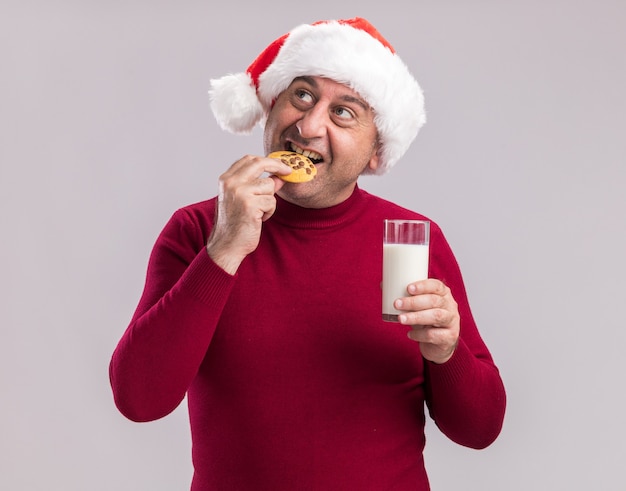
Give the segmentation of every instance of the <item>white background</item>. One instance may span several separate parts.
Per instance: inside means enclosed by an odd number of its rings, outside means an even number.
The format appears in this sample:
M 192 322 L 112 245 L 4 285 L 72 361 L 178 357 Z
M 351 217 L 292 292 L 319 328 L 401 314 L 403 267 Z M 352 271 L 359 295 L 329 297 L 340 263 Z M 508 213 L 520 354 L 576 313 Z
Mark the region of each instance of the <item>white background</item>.
M 358 15 L 370 19 L 391 42 L 424 87 L 429 120 L 406 156 L 387 177 L 362 179 L 360 186 L 430 216 L 443 227 L 462 267 L 479 327 L 501 370 L 510 400 L 501 438 L 485 451 L 468 450 L 445 440 L 429 422 L 426 458 L 434 490 L 625 490 L 622 461 L 626 455 L 624 384 L 625 205 L 626 109 L 626 3 L 621 0 L 406 1 L 366 2 L 359 0 L 303 2 L 115 1 L 4 0 L 0 7 L 0 391 L 0 489 L 13 491 L 188 490 L 191 474 L 189 433 L 185 406 L 157 423 L 137 424 L 125 420 L 114 407 L 108 382 L 108 360 L 131 316 L 142 289 L 147 258 L 157 234 L 176 208 L 215 195 L 217 176 L 244 153 L 262 153 L 260 130 L 247 137 L 229 135 L 219 130 L 207 106 L 208 79 L 244 69 L 267 44 L 299 23 Z

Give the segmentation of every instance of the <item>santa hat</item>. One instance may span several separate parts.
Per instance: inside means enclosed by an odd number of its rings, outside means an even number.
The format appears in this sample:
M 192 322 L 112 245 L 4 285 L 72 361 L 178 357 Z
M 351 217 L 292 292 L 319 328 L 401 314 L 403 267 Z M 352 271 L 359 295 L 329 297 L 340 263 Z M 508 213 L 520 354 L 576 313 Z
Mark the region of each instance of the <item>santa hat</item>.
M 271 43 L 250 65 L 245 72 L 227 75 L 211 81 L 210 97 L 212 110 L 220 127 L 234 133 L 249 133 L 257 123 L 263 124 L 274 101 L 298 76 L 321 76 L 347 85 L 365 99 L 374 110 L 381 146 L 377 174 L 384 174 L 403 156 L 425 122 L 424 100 L 422 90 L 394 49 L 366 19 L 358 18 L 324 21 L 299 26 Z

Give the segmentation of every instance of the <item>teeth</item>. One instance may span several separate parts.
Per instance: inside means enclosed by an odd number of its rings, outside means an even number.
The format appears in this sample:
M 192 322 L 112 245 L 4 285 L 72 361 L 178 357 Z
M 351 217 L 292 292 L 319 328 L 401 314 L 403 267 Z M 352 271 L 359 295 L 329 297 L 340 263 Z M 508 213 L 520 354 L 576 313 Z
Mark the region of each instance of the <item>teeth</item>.
M 303 149 L 291 143 L 291 147 L 293 151 L 300 154 L 313 160 L 321 160 L 322 156 L 319 154 L 315 152 L 307 150 L 303 150 Z

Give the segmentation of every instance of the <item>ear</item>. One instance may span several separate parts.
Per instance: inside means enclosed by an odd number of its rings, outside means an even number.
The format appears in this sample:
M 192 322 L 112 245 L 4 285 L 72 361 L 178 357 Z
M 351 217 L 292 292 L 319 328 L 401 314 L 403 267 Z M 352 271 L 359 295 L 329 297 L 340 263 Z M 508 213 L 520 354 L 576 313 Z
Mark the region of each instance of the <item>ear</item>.
M 370 160 L 367 167 L 367 173 L 375 173 L 379 166 L 380 160 L 379 156 L 380 146 L 378 139 L 375 143 L 375 147 Z

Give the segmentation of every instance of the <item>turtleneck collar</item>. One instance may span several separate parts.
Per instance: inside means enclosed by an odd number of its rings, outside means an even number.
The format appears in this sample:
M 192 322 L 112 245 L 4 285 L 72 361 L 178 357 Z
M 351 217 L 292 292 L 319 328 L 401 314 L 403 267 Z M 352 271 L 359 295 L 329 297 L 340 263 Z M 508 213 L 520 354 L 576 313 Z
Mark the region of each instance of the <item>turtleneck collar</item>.
M 326 208 L 305 208 L 286 201 L 276 195 L 277 203 L 276 211 L 270 220 L 274 220 L 282 225 L 293 228 L 310 229 L 318 229 L 331 228 L 353 220 L 361 215 L 363 206 L 365 206 L 365 192 L 358 187 L 358 184 L 349 198 L 339 204 Z

